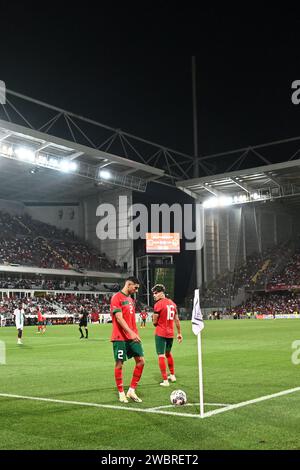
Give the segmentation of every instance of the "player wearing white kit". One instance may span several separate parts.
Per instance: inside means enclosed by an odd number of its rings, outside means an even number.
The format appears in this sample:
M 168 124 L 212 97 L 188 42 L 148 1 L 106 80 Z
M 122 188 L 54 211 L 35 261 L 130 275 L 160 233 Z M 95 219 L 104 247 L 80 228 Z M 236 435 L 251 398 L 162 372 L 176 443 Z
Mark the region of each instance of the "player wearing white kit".
M 18 333 L 18 337 L 17 344 L 22 344 L 22 336 L 24 325 L 24 313 L 25 313 L 21 303 L 20 303 L 13 313 L 15 317 L 15 323 Z

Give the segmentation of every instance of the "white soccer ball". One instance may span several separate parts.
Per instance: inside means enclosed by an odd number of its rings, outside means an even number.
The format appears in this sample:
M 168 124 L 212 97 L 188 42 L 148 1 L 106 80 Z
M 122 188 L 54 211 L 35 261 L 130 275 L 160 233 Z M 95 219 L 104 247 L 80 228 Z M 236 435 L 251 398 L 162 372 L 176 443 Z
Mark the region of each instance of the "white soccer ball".
M 172 404 L 178 406 L 185 405 L 187 402 L 187 397 L 185 392 L 181 390 L 174 390 L 171 394 L 170 396 L 170 400 Z

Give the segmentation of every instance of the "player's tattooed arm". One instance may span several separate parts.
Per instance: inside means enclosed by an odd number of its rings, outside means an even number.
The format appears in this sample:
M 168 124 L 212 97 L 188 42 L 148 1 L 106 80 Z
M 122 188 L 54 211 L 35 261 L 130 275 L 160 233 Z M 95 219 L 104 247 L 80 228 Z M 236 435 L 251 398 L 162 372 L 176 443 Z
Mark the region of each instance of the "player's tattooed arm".
M 157 326 L 158 322 L 158 316 L 160 316 L 156 313 L 155 312 L 152 316 L 152 321 L 154 326 Z

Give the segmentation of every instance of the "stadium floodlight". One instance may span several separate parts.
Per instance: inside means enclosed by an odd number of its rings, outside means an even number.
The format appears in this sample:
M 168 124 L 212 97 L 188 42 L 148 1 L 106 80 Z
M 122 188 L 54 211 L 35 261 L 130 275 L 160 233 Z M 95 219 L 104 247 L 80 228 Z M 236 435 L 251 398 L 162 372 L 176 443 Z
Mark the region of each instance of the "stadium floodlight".
M 78 164 L 75 162 L 71 162 L 70 161 L 69 166 L 70 171 L 76 171 L 78 168 Z
M 241 203 L 245 203 L 247 200 L 247 196 L 245 195 L 239 195 L 238 198 L 238 202 Z
M 0 144 L 0 153 L 1 153 L 7 156 L 11 156 L 13 154 L 13 150 L 12 146 L 6 144 L 2 144 L 1 146 Z
M 65 160 L 61 160 L 59 163 L 59 169 L 64 172 L 68 172 L 70 168 L 70 166 L 69 162 Z
M 75 162 L 71 162 L 67 160 L 62 160 L 58 161 L 58 166 L 61 171 L 66 172 L 72 171 L 76 171 L 77 167 L 77 165 Z
M 53 158 L 51 158 L 48 160 L 48 164 L 53 167 L 57 168 L 58 167 L 58 163 L 59 163 L 57 159 Z
M 15 155 L 21 160 L 34 163 L 33 162 L 35 161 L 35 152 L 32 150 L 26 147 L 17 147 L 15 150 Z
M 218 198 L 218 205 L 221 207 L 229 206 L 233 204 L 233 202 L 232 197 L 228 196 L 222 196 Z
M 208 199 L 203 202 L 203 207 L 206 209 L 211 208 L 224 207 L 229 206 L 233 204 L 233 200 L 232 197 L 228 196 L 221 196 L 219 197 L 212 197 Z
M 207 209 L 209 208 L 213 208 L 217 207 L 217 200 L 218 198 L 216 197 L 212 197 L 208 199 L 203 202 L 203 207 Z
M 106 170 L 101 170 L 99 173 L 99 177 L 103 179 L 109 180 L 112 176 L 111 172 L 110 172 Z
M 43 155 L 39 155 L 37 159 L 37 163 L 43 165 L 47 165 L 48 161 L 47 157 Z

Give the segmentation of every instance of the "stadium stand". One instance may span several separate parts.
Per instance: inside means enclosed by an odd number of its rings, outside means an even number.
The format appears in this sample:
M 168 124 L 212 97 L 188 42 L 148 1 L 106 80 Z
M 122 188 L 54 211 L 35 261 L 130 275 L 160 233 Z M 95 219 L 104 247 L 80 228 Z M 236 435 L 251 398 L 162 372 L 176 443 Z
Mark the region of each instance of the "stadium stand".
M 69 229 L 61 230 L 54 226 L 32 219 L 29 215 L 13 216 L 7 213 L 0 212 L 0 264 L 15 264 L 45 268 L 105 271 L 121 271 L 121 269 L 114 260 L 108 260 L 104 253 L 100 253 L 94 248 L 78 238 Z
M 244 316 L 249 313 L 252 315 L 269 315 L 296 314 L 300 314 L 300 295 L 289 292 L 284 293 L 276 293 L 278 294 L 271 293 L 257 294 L 255 295 L 239 306 L 226 311 L 227 314 L 240 316 Z
M 266 290 L 268 283 L 275 284 L 280 281 L 284 282 L 288 280 L 288 274 L 290 281 L 297 270 L 297 262 L 300 267 L 300 254 L 294 255 L 294 246 L 290 241 L 265 250 L 261 253 L 255 253 L 247 257 L 246 261 L 238 265 L 234 271 L 228 271 L 220 276 L 202 289 L 202 306 L 205 307 L 226 305 L 237 293 L 240 288 L 248 290 Z M 280 274 L 281 269 L 285 269 L 285 274 Z M 286 267 L 287 260 L 291 261 Z

